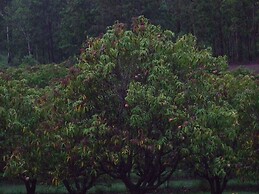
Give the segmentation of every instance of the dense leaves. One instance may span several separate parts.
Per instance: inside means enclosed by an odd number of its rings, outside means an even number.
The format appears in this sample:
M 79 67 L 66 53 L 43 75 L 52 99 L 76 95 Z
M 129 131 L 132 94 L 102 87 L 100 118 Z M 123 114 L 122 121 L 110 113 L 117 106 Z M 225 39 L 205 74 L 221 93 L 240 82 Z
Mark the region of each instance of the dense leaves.
M 242 87 L 246 82 L 250 83 L 249 78 L 244 77 L 240 85 L 230 85 L 238 80 L 230 75 L 224 73 L 226 66 L 225 58 L 214 58 L 209 50 L 198 50 L 194 36 L 189 35 L 181 37 L 174 42 L 174 34 L 170 31 L 164 31 L 159 27 L 149 24 L 145 18 L 140 17 L 133 20 L 132 29 L 128 31 L 124 24 L 118 22 L 101 37 L 88 39 L 81 51 L 79 64 L 70 70 L 70 75 L 62 82 L 67 100 L 66 106 L 70 106 L 69 121 L 64 121 L 72 131 L 82 127 L 81 133 L 77 133 L 77 137 L 82 140 L 87 134 L 99 140 L 91 144 L 92 156 L 99 155 L 95 159 L 99 169 L 113 177 L 122 180 L 131 193 L 147 192 L 156 188 L 170 177 L 176 168 L 177 164 L 186 153 L 191 152 L 195 153 L 192 146 L 197 147 L 196 157 L 208 153 L 207 149 L 211 149 L 211 158 L 215 159 L 214 151 L 223 155 L 230 154 L 223 149 L 225 145 L 231 142 L 234 134 L 238 134 L 237 130 L 241 127 L 238 123 L 236 113 L 240 102 L 235 102 L 232 107 L 224 107 L 227 103 L 231 104 L 235 94 L 226 99 L 224 91 L 240 93 L 249 86 Z M 192 136 L 198 134 L 208 134 L 208 141 L 213 141 L 210 127 L 221 128 L 227 137 L 223 141 L 223 148 L 219 150 L 217 137 L 211 148 L 200 149 L 199 143 L 206 143 L 202 136 Z M 219 165 L 212 169 L 218 173 L 224 170 L 224 166 Z M 203 123 L 204 119 L 213 122 L 208 126 Z M 252 101 L 248 94 L 244 93 L 244 97 Z M 202 119 L 202 112 L 210 117 Z M 194 132 L 187 132 L 188 125 Z M 245 119 L 252 119 L 254 115 L 250 115 Z M 200 131 L 204 126 L 207 133 Z M 255 84 L 251 89 L 251 91 L 255 91 Z M 195 164 L 200 162 L 192 158 Z M 220 83 L 227 83 L 226 88 Z M 74 115 L 71 120 L 70 115 Z
M 52 145 L 50 137 L 46 136 L 40 126 L 44 118 L 44 113 L 41 109 L 41 104 L 44 99 L 44 93 L 49 90 L 47 86 L 50 85 L 50 81 L 55 78 L 60 78 L 66 72 L 66 68 L 60 66 L 59 68 L 53 68 L 53 66 L 40 66 L 32 68 L 28 67 L 16 69 L 11 68 L 1 72 L 0 82 L 1 84 L 1 93 L 0 97 L 1 109 L 1 156 L 1 172 L 4 172 L 4 176 L 17 177 L 21 178 L 25 183 L 28 193 L 34 193 L 37 179 L 44 180 L 49 176 L 48 171 L 50 156 L 45 154 L 49 151 L 50 144 Z M 40 72 L 50 69 L 56 73 L 45 76 Z
M 190 139 L 188 144 L 190 157 L 189 158 L 192 169 L 200 176 L 208 180 L 210 184 L 212 193 L 222 193 L 229 179 L 238 175 L 244 176 L 247 172 L 242 170 L 248 169 L 256 163 L 258 151 L 254 149 L 257 145 L 256 141 L 258 130 L 258 87 L 255 83 L 253 77 L 247 76 L 235 76 L 228 73 L 221 75 L 206 75 L 207 79 L 203 79 L 203 85 L 202 89 L 197 91 L 196 97 L 189 102 L 196 104 L 191 108 L 192 112 L 192 117 L 186 121 L 188 125 L 184 127 L 183 133 Z M 258 168 L 254 169 L 255 175 Z M 243 174 L 241 175 L 241 170 Z
M 148 18 L 155 24 L 159 24 L 164 28 L 169 29 L 175 32 L 177 36 L 187 33 L 191 33 L 198 38 L 200 45 L 212 47 L 214 55 L 227 55 L 231 61 L 249 61 L 256 60 L 258 53 L 259 3 L 255 0 L 166 0 L 123 0 L 125 1 L 117 0 L 60 0 L 52 1 L 48 0 L 44 1 L 34 0 L 14 0 L 6 1 L 2 0 L 0 4 L 0 43 L 1 55 L 7 56 L 9 65 L 19 65 L 23 58 L 32 55 L 34 59 L 42 63 L 59 62 L 73 55 L 78 55 L 81 44 L 87 36 L 95 36 L 105 32 L 107 27 L 113 24 L 114 21 L 118 20 L 127 24 L 130 26 L 132 17 L 143 15 Z
M 39 117 L 37 109 L 33 106 L 36 98 L 40 95 L 40 91 L 39 91 L 26 87 L 26 80 L 17 81 L 1 80 L 1 94 L 0 98 L 1 106 L 1 158 L 4 165 L 4 169 L 1 165 L 1 171 L 4 171 L 4 176 L 18 176 L 26 183 L 36 179 L 35 176 L 41 174 L 42 170 L 40 166 L 43 165 L 42 160 L 43 156 L 41 154 L 41 147 L 39 143 L 39 138 L 36 131 Z
M 78 63 L 68 69 L 64 65 L 27 66 L 16 69 L 11 68 L 1 72 L 0 118 L 1 170 L 7 176 L 18 176 L 24 180 L 28 193 L 35 193 L 36 180 L 59 185 L 62 181 L 69 193 L 86 193 L 95 183 L 98 178 L 105 174 L 123 182 L 130 193 L 144 193 L 151 192 L 170 179 L 180 163 L 191 167 L 196 174 L 209 181 L 212 193 L 222 193 L 229 179 L 236 177 L 246 178 L 258 175 L 258 100 L 259 90 L 256 78 L 249 74 L 231 73 L 226 71 L 227 66 L 226 57 L 213 57 L 211 49 L 199 49 L 196 39 L 193 35 L 184 35 L 176 38 L 173 32 L 151 24 L 145 17 L 141 16 L 133 19 L 131 27 L 119 22 L 108 28 L 106 33 L 96 38 L 88 38 L 83 44 Z

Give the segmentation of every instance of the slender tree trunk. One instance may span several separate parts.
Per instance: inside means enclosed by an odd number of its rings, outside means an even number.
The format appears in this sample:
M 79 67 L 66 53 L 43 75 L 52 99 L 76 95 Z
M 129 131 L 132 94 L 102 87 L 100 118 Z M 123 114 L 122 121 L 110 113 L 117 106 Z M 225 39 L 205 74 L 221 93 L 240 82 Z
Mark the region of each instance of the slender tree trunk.
M 38 50 L 38 46 L 36 44 L 35 49 L 35 57 L 38 62 L 39 60 L 39 55 Z
M 222 28 L 222 23 L 220 20 L 219 29 L 220 27 L 219 34 L 220 32 L 219 37 L 220 43 L 219 41 L 220 47 L 220 55 L 224 55 L 225 51 L 224 46 L 224 36 Z
M 252 42 L 250 34 L 249 36 L 248 34 L 246 38 L 247 40 L 246 45 L 247 43 L 247 50 L 248 54 L 247 52 L 248 57 L 247 55 L 249 61 L 251 61 L 253 59 L 252 48 Z
M 28 55 L 31 55 L 31 47 L 29 39 L 27 39 L 27 43 Z
M 29 55 L 33 54 L 31 52 L 31 47 L 30 40 L 29 36 L 26 37 L 27 43 L 28 55 Z
M 20 27 L 21 30 L 25 38 L 27 43 L 27 47 L 28 55 L 31 55 L 31 50 L 30 39 L 30 35 L 25 31 L 23 27 Z
M 236 46 L 238 46 L 237 50 L 238 54 L 238 61 L 242 61 L 243 59 L 243 42 L 242 37 L 239 32 L 238 39 L 238 45 Z
M 238 33 L 236 29 L 235 34 L 235 47 L 233 49 L 235 53 L 235 61 L 238 61 L 239 57 L 238 48 L 238 43 L 239 45 L 238 40 Z
M 7 25 L 6 29 L 6 33 L 7 47 L 7 54 L 8 64 L 12 63 L 11 62 L 10 46 L 10 39 L 9 30 L 9 26 Z
M 49 39 L 48 43 L 49 42 L 48 46 L 49 54 L 49 61 L 51 62 L 55 62 L 54 55 L 54 47 L 53 38 L 52 27 L 52 23 L 50 20 L 48 23 L 48 29 Z
M 253 19 L 252 23 L 252 27 L 251 42 L 252 57 L 253 59 L 256 58 L 257 54 L 256 51 L 257 53 L 256 44 L 257 46 L 256 37 L 258 26 L 256 22 L 256 6 L 254 3 L 253 7 L 252 18 Z

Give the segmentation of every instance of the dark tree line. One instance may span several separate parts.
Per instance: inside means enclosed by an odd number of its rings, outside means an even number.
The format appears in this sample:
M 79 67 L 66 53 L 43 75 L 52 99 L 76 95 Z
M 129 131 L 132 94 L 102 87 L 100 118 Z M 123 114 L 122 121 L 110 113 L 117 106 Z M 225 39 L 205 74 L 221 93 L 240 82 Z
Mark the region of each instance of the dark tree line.
M 212 48 L 214 55 L 227 55 L 230 61 L 250 61 L 255 60 L 259 53 L 259 4 L 257 0 L 141 0 L 46 0 L 0 0 L 0 55 L 8 56 L 8 64 L 13 65 L 20 64 L 23 59 L 29 56 L 42 63 L 60 62 L 78 53 L 83 42 L 87 36 L 98 36 L 106 30 L 107 26 L 112 25 L 115 20 L 130 24 L 132 17 L 143 15 L 151 20 L 152 23 L 161 25 L 163 28 L 170 29 L 178 35 L 189 33 L 195 34 L 201 46 L 209 46 Z

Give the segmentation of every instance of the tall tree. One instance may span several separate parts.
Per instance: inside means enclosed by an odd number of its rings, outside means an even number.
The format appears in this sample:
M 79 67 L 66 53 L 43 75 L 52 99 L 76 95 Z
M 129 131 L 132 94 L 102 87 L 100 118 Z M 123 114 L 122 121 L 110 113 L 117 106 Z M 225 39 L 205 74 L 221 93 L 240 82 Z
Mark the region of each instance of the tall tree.
M 68 1 L 65 1 L 64 6 L 60 13 L 61 20 L 60 29 L 58 36 L 58 45 L 64 56 L 61 57 L 66 58 L 75 54 L 79 54 L 79 50 L 82 44 L 87 36 L 94 36 L 98 35 L 98 25 L 100 25 L 96 20 L 95 1 L 90 0 L 84 1 L 86 0 L 72 0 Z
M 4 30 L 0 32 L 0 42 L 1 44 L 0 49 L 3 51 L 7 51 L 7 59 L 9 65 L 11 63 L 11 59 L 10 42 L 10 30 L 9 23 L 5 21 L 6 17 L 8 17 L 6 10 L 8 6 L 11 2 L 12 1 L 5 0 L 1 0 L 0 3 L 0 29 L 2 29 Z M 4 45 L 6 46 L 1 46 Z
M 32 28 L 33 28 L 30 22 L 31 20 L 31 15 L 32 13 L 30 9 L 30 0 L 25 0 L 21 1 L 17 0 L 13 0 L 8 8 L 8 16 L 6 19 L 11 26 L 12 30 L 12 34 L 13 38 L 15 41 L 16 52 L 18 51 L 16 50 L 21 50 L 22 54 L 25 55 L 31 55 L 32 53 L 31 43 L 32 35 Z M 28 52 L 23 52 L 23 51 L 27 51 Z
M 56 62 L 56 61 L 60 60 L 61 56 L 59 55 L 58 40 L 58 36 L 60 28 L 60 12 L 64 5 L 65 1 L 60 0 L 54 1 L 47 0 L 45 1 L 41 1 L 31 0 L 31 6 L 30 10 L 34 13 L 32 18 L 31 25 L 34 26 L 33 37 L 34 37 L 33 41 L 34 47 L 34 54 L 38 60 L 44 63 Z

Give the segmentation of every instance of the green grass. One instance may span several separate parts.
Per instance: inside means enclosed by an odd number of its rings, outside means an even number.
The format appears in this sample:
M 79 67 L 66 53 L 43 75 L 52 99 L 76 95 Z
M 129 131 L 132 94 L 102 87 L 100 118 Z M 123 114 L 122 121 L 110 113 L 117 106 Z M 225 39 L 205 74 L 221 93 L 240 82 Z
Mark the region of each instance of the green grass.
M 174 180 L 176 181 L 171 181 L 169 185 L 169 188 L 171 188 L 175 191 L 172 193 L 179 193 L 179 194 L 184 192 L 198 194 L 209 194 L 209 186 L 207 182 L 203 180 Z M 224 193 L 229 194 L 249 194 L 258 194 L 258 183 L 252 182 L 241 182 L 237 180 L 230 180 L 228 184 L 226 189 Z
M 173 193 L 178 194 L 182 193 L 205 194 L 209 194 L 209 188 L 206 182 L 201 180 L 191 180 L 188 179 L 184 180 L 174 180 L 170 181 L 168 185 L 162 185 L 160 189 L 153 193 L 162 194 Z M 242 182 L 235 180 L 229 181 L 229 183 L 225 192 L 223 193 L 230 194 L 258 194 L 259 185 L 255 182 Z M 126 189 L 123 183 L 116 181 L 111 184 L 105 183 L 99 183 L 94 187 L 90 189 L 88 193 L 94 194 L 99 193 L 99 194 L 104 193 L 110 193 L 114 194 L 116 193 L 120 194 L 127 193 Z M 21 184 L 6 184 L 0 183 L 0 194 L 26 194 L 25 186 Z M 67 193 L 65 189 L 62 185 L 56 187 L 52 186 L 44 185 L 37 185 L 36 193 L 41 194 L 63 194 Z
M 20 184 L 0 184 L 0 194 L 26 194 L 26 190 L 24 185 Z M 67 192 L 63 186 L 54 187 L 54 186 L 41 185 L 37 185 L 36 189 L 36 193 L 45 194 L 62 194 Z
M 120 182 L 116 182 L 112 184 L 101 184 L 97 185 L 89 190 L 89 193 L 93 194 L 96 193 L 112 193 L 110 192 L 117 193 L 126 193 L 126 188 L 124 184 Z

